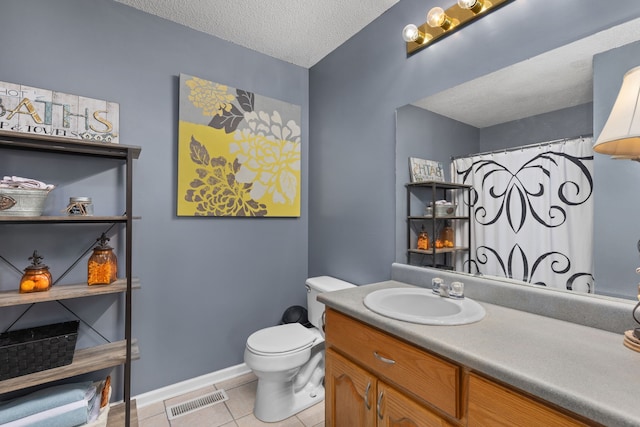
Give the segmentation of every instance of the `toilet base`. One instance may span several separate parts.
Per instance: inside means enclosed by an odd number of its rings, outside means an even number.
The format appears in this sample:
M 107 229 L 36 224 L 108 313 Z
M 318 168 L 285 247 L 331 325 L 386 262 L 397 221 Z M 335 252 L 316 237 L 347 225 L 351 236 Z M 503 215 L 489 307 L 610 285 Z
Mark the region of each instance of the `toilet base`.
M 262 379 L 258 381 L 254 411 L 255 417 L 264 422 L 276 422 L 281 421 L 294 415 L 324 400 L 325 390 L 323 384 L 308 384 L 299 391 L 294 393 L 293 386 L 293 381 L 285 382 L 273 382 Z

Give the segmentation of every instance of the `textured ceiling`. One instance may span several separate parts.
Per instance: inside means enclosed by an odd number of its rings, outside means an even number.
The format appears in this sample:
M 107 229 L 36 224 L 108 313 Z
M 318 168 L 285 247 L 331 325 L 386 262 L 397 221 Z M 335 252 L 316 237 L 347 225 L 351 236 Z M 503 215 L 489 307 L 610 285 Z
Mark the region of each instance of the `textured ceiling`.
M 593 100 L 592 60 L 594 55 L 636 41 L 640 39 L 640 19 L 636 19 L 540 55 L 413 103 L 415 105 L 478 128 L 482 128 L 535 115 L 583 104 Z
M 297 0 L 114 0 L 119 2 L 287 62 L 307 68 L 311 67 L 399 1 L 395 0 L 323 0 L 319 1 Z M 592 101 L 592 59 L 595 54 L 627 44 L 640 39 L 640 18 L 626 23 L 434 95 L 412 104 L 479 128 L 583 104 Z
M 397 0 L 320 0 L 316 1 L 304 0 L 279 0 L 275 1 L 257 0 L 115 0 L 119 2 L 211 35 L 305 68 L 311 67 L 399 1 Z M 401 29 L 397 29 L 400 38 Z

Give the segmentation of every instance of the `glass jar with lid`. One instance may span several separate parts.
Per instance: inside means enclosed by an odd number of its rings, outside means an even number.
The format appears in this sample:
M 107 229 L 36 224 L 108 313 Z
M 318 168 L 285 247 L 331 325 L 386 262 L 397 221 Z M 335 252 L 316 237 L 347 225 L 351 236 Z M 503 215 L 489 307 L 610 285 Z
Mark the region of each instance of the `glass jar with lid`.
M 439 240 L 442 242 L 442 247 L 447 248 L 453 248 L 455 244 L 454 241 L 454 230 L 452 226 L 451 221 L 447 220 L 445 223 L 445 225 L 441 231 Z
M 20 282 L 19 291 L 20 293 L 24 293 L 46 291 L 51 287 L 53 280 L 48 266 L 42 264 L 43 257 L 41 256 L 34 250 L 33 255 L 28 258 L 33 263 L 24 269 L 25 272 L 22 277 Z
M 424 225 L 422 225 L 422 227 L 417 239 L 417 249 L 422 250 L 428 250 L 430 245 L 429 238 L 428 234 L 424 227 Z
M 117 280 L 117 258 L 112 247 L 108 246 L 108 242 L 110 239 L 106 237 L 105 233 L 102 233 L 101 237 L 97 239 L 98 243 L 88 261 L 88 276 L 87 281 L 88 285 L 107 285 L 112 283 Z

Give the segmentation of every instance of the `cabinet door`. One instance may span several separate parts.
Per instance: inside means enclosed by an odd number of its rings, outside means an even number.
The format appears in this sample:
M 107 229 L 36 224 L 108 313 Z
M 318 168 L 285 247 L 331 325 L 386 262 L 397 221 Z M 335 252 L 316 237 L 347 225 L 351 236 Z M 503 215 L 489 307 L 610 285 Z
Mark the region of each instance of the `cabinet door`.
M 455 418 L 460 418 L 459 389 L 460 367 L 453 364 L 350 317 L 331 309 L 326 310 L 326 342 L 329 347 L 333 347 L 357 362 L 374 375 L 397 385 Z
M 378 382 L 378 390 L 376 404 L 376 410 L 378 418 L 378 426 L 391 427 L 442 427 L 451 426 L 451 424 L 404 395 L 393 388 L 382 382 Z
M 326 350 L 325 395 L 325 409 L 326 413 L 325 422 L 326 427 L 370 427 L 375 426 L 376 420 L 375 410 L 376 378 L 330 349 Z
M 468 427 L 483 426 L 492 427 L 505 426 L 533 427 L 544 426 L 565 427 L 584 426 L 588 425 L 577 420 L 515 391 L 499 385 L 484 378 L 471 374 L 469 378 L 468 411 Z

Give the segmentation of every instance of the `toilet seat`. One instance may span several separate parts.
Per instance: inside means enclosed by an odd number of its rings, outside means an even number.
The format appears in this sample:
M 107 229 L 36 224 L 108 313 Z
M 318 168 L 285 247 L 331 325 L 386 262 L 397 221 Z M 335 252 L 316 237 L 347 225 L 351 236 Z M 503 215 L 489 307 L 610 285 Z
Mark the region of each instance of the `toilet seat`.
M 317 339 L 317 335 L 312 333 L 310 330 L 298 323 L 291 323 L 270 327 L 254 332 L 247 340 L 246 347 L 254 354 L 267 356 L 284 355 L 299 352 L 311 347 Z

